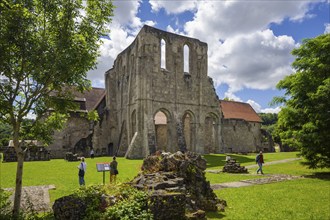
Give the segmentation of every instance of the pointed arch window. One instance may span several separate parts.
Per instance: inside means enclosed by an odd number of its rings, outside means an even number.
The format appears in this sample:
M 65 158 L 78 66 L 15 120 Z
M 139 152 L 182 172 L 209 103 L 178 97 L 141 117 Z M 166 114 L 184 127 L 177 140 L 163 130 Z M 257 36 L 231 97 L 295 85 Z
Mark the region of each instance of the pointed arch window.
M 164 39 L 161 39 L 161 67 L 162 69 L 166 69 L 166 43 Z
M 188 73 L 190 73 L 189 70 L 189 64 L 190 66 L 189 61 L 189 51 L 190 53 L 189 48 L 189 47 L 186 43 L 184 46 L 184 52 L 183 56 L 184 54 L 184 60 L 183 58 L 184 62 L 184 73 L 190 74 Z

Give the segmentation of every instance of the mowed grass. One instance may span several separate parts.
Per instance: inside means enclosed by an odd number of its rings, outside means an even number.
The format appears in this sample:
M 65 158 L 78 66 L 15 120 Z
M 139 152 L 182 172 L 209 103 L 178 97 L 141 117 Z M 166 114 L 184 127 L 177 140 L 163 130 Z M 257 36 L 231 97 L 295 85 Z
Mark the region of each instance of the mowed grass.
M 208 219 L 219 219 L 252 220 L 256 219 L 275 220 L 279 219 L 284 220 L 305 220 L 330 220 L 330 184 L 329 179 L 322 179 L 304 178 L 306 179 L 301 179 L 282 182 L 272 184 L 258 185 L 248 187 L 236 188 L 230 188 L 219 190 L 215 190 L 216 195 L 220 198 L 226 200 L 228 206 L 223 213 L 208 213 Z
M 330 220 L 330 169 L 319 169 L 313 170 L 301 165 L 300 161 L 293 161 L 287 163 L 264 166 L 264 172 L 267 174 L 289 174 L 303 177 L 300 179 L 290 180 L 283 182 L 245 187 L 237 188 L 228 188 L 214 191 L 219 198 L 226 200 L 228 206 L 223 213 L 207 213 L 208 219 L 222 219 L 245 220 L 255 219 L 276 220 L 280 219 L 287 220 Z M 237 175 L 234 175 L 232 180 L 237 181 Z M 218 178 L 222 178 L 224 174 L 218 174 Z M 253 179 L 248 174 L 245 179 Z M 231 177 L 226 177 L 227 181 Z M 263 176 L 259 177 L 267 177 L 267 175 Z
M 330 169 L 319 170 L 310 170 L 300 164 L 300 160 L 282 164 L 264 165 L 264 172 L 267 174 L 286 174 L 304 176 L 304 178 L 277 183 L 238 188 L 229 188 L 215 191 L 218 197 L 227 201 L 228 206 L 224 212 L 207 212 L 208 219 L 230 219 L 234 220 L 265 219 L 269 220 L 286 219 L 305 219 L 330 220 Z M 40 162 L 24 162 L 23 186 L 42 185 L 55 185 L 56 189 L 50 191 L 51 201 L 63 196 L 70 194 L 79 187 L 78 180 L 78 169 L 79 161 L 75 162 L 68 162 L 62 159 Z M 118 158 L 118 163 L 119 173 L 117 182 L 127 182 L 136 176 L 140 170 L 142 164 L 142 160 L 130 160 L 122 158 Z M 252 168 L 249 175 L 239 174 L 230 174 L 222 173 L 218 174 L 206 173 L 206 177 L 212 184 L 225 182 L 229 182 L 257 178 L 263 178 L 268 176 L 254 175 L 256 168 Z M 87 158 L 87 172 L 85 178 L 87 184 L 103 184 L 103 173 L 96 170 L 96 163 L 112 161 L 112 157 L 100 157 L 93 159 Z M 0 163 L 0 188 L 15 187 L 16 163 Z M 221 170 L 225 162 L 225 155 L 221 154 L 203 155 L 207 162 L 207 169 L 212 170 Z M 296 152 L 289 153 L 265 153 L 265 161 L 267 162 L 296 157 Z M 249 155 L 230 155 L 243 165 L 248 165 L 255 164 L 255 154 Z M 107 185 L 109 182 L 109 173 L 106 171 L 105 181 Z
M 62 159 L 55 159 L 48 161 L 25 162 L 23 170 L 23 186 L 53 185 L 55 185 L 56 189 L 48 191 L 50 192 L 51 202 L 63 196 L 71 194 L 76 189 L 79 187 L 78 174 L 78 169 L 79 161 L 73 162 L 68 162 Z M 137 176 L 142 164 L 142 160 L 129 160 L 128 159 L 117 157 L 119 173 L 117 177 L 117 183 L 126 182 Z M 85 175 L 85 179 L 86 185 L 97 184 L 103 184 L 103 172 L 97 172 L 96 163 L 107 162 L 112 161 L 112 157 L 98 157 L 94 159 L 86 158 L 87 167 L 87 171 Z M 3 188 L 15 187 L 16 167 L 16 162 L 12 162 L 10 163 L 0 163 L 0 187 Z M 109 172 L 105 172 L 105 183 L 108 184 L 110 179 Z

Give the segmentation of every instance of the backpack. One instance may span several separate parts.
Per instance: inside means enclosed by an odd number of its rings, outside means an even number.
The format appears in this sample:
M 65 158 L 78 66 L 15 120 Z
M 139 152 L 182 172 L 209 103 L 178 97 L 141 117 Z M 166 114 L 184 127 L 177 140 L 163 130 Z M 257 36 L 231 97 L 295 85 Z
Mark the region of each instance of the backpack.
M 255 162 L 256 160 L 256 163 L 259 161 L 260 157 L 259 153 L 256 157 Z
M 79 171 L 78 175 L 82 177 L 83 177 L 85 172 L 84 169 L 79 169 Z M 82 162 L 81 165 L 82 167 Z

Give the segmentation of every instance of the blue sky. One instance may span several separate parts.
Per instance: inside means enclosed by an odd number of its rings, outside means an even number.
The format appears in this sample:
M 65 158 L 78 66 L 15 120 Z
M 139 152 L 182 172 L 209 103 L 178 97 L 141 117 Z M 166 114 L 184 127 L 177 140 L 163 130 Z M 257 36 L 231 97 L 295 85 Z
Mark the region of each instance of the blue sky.
M 278 91 L 275 87 L 279 80 L 292 73 L 291 63 L 295 58 L 289 53 L 301 44 L 302 40 L 306 38 L 312 38 L 325 33 L 330 33 L 329 0 L 237 0 L 183 0 L 179 1 L 173 0 L 160 1 L 152 0 L 127 0 L 121 1 L 117 0 L 113 2 L 116 7 L 113 20 L 110 26 L 111 31 L 101 45 L 97 68 L 89 72 L 88 76 L 94 87 L 104 87 L 104 72 L 111 68 L 116 57 L 120 52 L 130 45 L 141 28 L 146 24 L 167 31 L 199 39 L 208 44 L 208 75 L 213 78 L 217 94 L 221 99 L 225 97 L 238 101 L 250 103 L 257 112 L 277 112 L 281 109 L 277 106 L 268 106 L 273 97 L 283 94 L 283 91 Z

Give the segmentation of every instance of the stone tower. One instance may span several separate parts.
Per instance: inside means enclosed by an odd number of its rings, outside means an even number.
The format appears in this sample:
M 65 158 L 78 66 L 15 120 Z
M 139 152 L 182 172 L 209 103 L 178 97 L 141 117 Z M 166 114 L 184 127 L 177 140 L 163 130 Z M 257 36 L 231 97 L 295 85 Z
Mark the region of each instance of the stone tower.
M 203 154 L 222 152 L 221 125 L 221 116 L 218 97 L 215 92 L 212 79 L 207 74 L 207 44 L 198 40 L 159 30 L 149 26 L 143 26 L 133 43 L 117 56 L 112 69 L 108 70 L 105 75 L 106 93 L 106 113 L 98 127 L 100 132 L 96 132 L 93 137 L 94 145 L 107 145 L 107 150 L 110 155 L 125 156 L 129 158 L 140 158 L 160 150 L 174 152 L 179 151 L 192 151 Z

